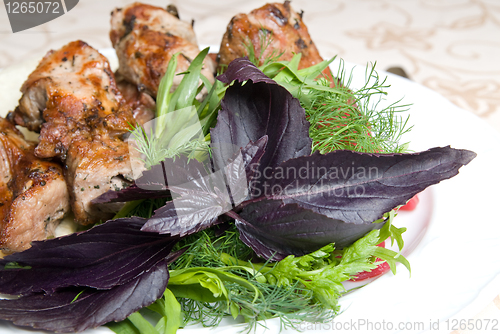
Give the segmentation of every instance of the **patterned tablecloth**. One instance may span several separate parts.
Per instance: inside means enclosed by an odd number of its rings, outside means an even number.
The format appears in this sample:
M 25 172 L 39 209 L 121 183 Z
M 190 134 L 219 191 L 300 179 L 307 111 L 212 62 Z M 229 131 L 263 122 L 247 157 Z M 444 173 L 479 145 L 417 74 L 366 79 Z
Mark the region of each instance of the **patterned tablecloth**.
M 402 67 L 412 80 L 438 92 L 458 106 L 477 115 L 499 131 L 500 124 L 500 0 L 292 0 L 292 7 L 304 11 L 304 20 L 312 37 L 324 58 L 338 55 L 350 62 L 361 64 L 377 61 L 377 69 L 384 70 L 394 66 Z M 39 58 L 52 48 L 58 48 L 72 40 L 81 39 L 97 48 L 110 48 L 109 33 L 109 14 L 113 8 L 133 2 L 132 0 L 82 0 L 75 8 L 63 16 L 35 28 L 13 34 L 9 25 L 5 8 L 0 5 L 0 69 L 31 59 Z M 199 43 L 205 45 L 219 45 L 226 27 L 232 16 L 239 12 L 247 12 L 264 4 L 264 1 L 244 0 L 171 0 L 178 7 L 182 20 L 193 20 Z M 496 297 L 477 317 L 500 319 L 500 297 Z M 167 4 L 166 0 L 147 0 L 146 2 L 163 7 Z
M 500 2 L 496 0 L 403 0 L 294 0 L 291 5 L 295 8 L 304 10 L 306 24 L 323 57 L 338 55 L 351 62 L 362 64 L 377 61 L 377 68 L 384 70 L 392 66 L 402 66 L 413 80 L 438 92 L 460 107 L 473 112 L 500 130 Z M 134 1 L 128 0 L 82 0 L 76 8 L 60 18 L 38 27 L 15 34 L 11 32 L 5 9 L 0 7 L 0 69 L 32 57 L 40 57 L 51 48 L 57 48 L 77 37 L 98 48 L 106 48 L 111 46 L 108 36 L 110 12 L 113 8 Z M 191 0 L 175 1 L 183 18 L 195 21 L 195 29 L 200 43 L 208 45 L 219 45 L 226 25 L 234 14 L 241 11 L 248 11 L 261 5 L 265 1 L 233 0 L 213 1 Z M 166 1 L 150 0 L 149 3 L 164 6 Z

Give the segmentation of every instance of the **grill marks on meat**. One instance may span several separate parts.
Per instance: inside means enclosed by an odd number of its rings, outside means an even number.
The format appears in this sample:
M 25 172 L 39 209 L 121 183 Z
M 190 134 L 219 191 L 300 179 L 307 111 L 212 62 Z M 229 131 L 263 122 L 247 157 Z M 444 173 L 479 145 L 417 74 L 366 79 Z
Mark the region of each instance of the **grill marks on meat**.
M 199 51 L 192 25 L 182 21 L 171 11 L 137 2 L 112 12 L 110 38 L 116 50 L 120 66 L 118 72 L 124 79 L 117 83 L 106 58 L 83 41 L 76 41 L 46 55 L 21 88 L 23 95 L 16 110 L 8 115 L 10 120 L 40 134 L 38 145 L 26 142 L 20 133 L 9 122 L 2 120 L 0 138 L 0 248 L 16 251 L 28 248 L 31 241 L 43 239 L 51 235 L 55 226 L 68 210 L 70 202 L 77 223 L 89 224 L 110 219 L 122 204 L 97 206 L 90 204 L 92 200 L 108 190 L 117 190 L 129 185 L 133 177 L 129 147 L 122 139 L 129 130 L 130 124 L 147 122 L 154 116 L 155 102 L 158 86 L 172 56 L 179 52 L 177 73 L 185 72 Z M 293 12 L 287 0 L 284 4 L 268 4 L 247 14 L 240 14 L 233 18 L 224 36 L 219 55 L 220 64 L 227 64 L 232 60 L 247 53 L 245 44 L 251 43 L 259 55 L 263 31 L 272 35 L 272 41 L 262 58 L 275 49 L 284 51 L 281 58 L 287 60 L 297 53 L 302 53 L 301 68 L 323 61 L 307 32 L 300 13 Z M 202 73 L 213 82 L 214 61 L 207 55 Z M 39 158 L 55 158 L 65 163 L 64 179 L 61 166 Z M 173 89 L 180 83 L 182 76 L 177 76 Z
M 46 158 L 56 158 L 66 163 L 65 177 L 67 182 L 71 205 L 75 216 L 75 221 L 81 224 L 89 224 L 104 221 L 111 216 L 110 212 L 120 209 L 116 205 L 106 208 L 94 209 L 89 202 L 110 187 L 104 186 L 123 175 L 131 175 L 131 165 L 128 153 L 128 146 L 122 139 L 135 123 L 130 103 L 124 99 L 119 90 L 107 59 L 85 42 L 75 40 L 58 50 L 49 52 L 42 60 L 35 71 L 29 76 L 22 88 L 23 95 L 18 108 L 9 117 L 18 124 L 27 127 L 31 130 L 40 131 L 39 142 L 34 152 L 37 157 Z M 108 212 L 102 216 L 98 213 L 103 210 Z
M 179 53 L 176 74 L 186 71 L 192 61 L 200 51 L 197 45 L 196 38 L 191 24 L 180 20 L 165 9 L 140 3 L 134 3 L 124 8 L 116 9 L 112 12 L 110 38 L 118 56 L 119 64 L 118 72 L 129 81 L 146 90 L 147 93 L 155 97 L 161 80 L 167 69 L 168 63 L 174 54 Z M 215 65 L 210 57 L 206 57 L 202 72 L 210 81 L 214 82 Z M 180 83 L 182 76 L 176 76 L 173 89 Z
M 314 44 L 302 19 L 302 13 L 298 13 L 293 10 L 290 5 L 290 1 L 286 1 L 282 4 L 278 3 L 267 4 L 246 14 L 239 14 L 233 17 L 228 26 L 222 40 L 218 57 L 219 59 L 219 65 L 227 65 L 234 59 L 248 55 L 247 45 L 253 47 L 256 56 L 262 54 L 260 60 L 261 64 L 277 50 L 281 52 L 279 59 L 284 60 L 290 60 L 294 54 L 301 53 L 302 57 L 298 68 L 308 67 L 323 61 L 323 60 Z M 264 34 L 267 34 L 269 45 L 263 50 L 261 50 Z
M 136 29 L 140 29 L 145 26 L 152 30 L 166 33 L 170 33 L 187 40 L 190 43 L 197 45 L 196 36 L 192 28 L 191 24 L 180 20 L 178 16 L 172 14 L 172 10 L 166 10 L 162 8 L 137 2 L 122 8 L 116 8 L 111 14 L 111 25 L 110 38 L 113 45 L 115 45 L 129 33 Z
M 95 136 L 74 140 L 67 151 L 65 176 L 68 184 L 71 206 L 77 223 L 84 225 L 102 222 L 113 217 L 115 213 L 119 211 L 123 204 L 104 204 L 98 207 L 90 202 L 108 190 L 118 190 L 130 185 L 133 173 L 128 143 L 119 138 L 105 135 Z
M 106 220 L 112 218 L 117 211 L 122 207 L 122 203 L 98 205 L 91 204 L 92 200 L 109 190 L 119 190 L 130 185 L 133 178 L 128 144 L 120 139 L 106 137 L 96 138 L 89 140 L 74 141 L 68 152 L 66 161 L 67 177 L 73 211 L 76 221 L 84 225 Z
M 54 235 L 54 230 L 70 209 L 67 186 L 63 174 L 62 167 L 55 163 L 42 160 L 34 157 L 34 144 L 26 141 L 21 133 L 7 120 L 0 118 L 0 248 L 7 253 L 21 251 L 29 248 L 32 241 L 45 239 Z
M 73 140 L 80 140 L 95 134 L 105 134 L 113 136 L 124 134 L 129 131 L 129 124 L 133 124 L 133 118 L 130 110 L 119 108 L 122 98 L 117 88 L 115 80 L 107 59 L 90 46 L 81 41 L 75 41 L 56 51 L 49 52 L 42 60 L 35 71 L 28 78 L 21 88 L 23 95 L 14 113 L 9 116 L 16 124 L 24 126 L 33 131 L 40 131 L 39 143 L 36 149 L 36 155 L 43 158 L 58 157 L 64 160 L 66 152 Z

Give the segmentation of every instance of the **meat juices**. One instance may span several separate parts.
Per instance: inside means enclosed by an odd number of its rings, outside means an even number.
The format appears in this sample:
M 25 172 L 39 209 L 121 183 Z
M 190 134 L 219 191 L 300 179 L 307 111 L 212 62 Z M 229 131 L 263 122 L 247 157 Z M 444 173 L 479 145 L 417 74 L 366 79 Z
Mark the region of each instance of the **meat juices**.
M 145 123 L 153 118 L 156 107 L 154 99 L 158 90 L 159 83 L 173 55 L 179 52 L 177 73 L 185 72 L 199 51 L 191 24 L 179 20 L 172 8 L 167 9 L 136 3 L 113 11 L 111 20 L 112 28 L 110 36 L 120 61 L 119 82 L 115 79 L 107 59 L 83 41 L 72 42 L 59 49 L 48 52 L 20 89 L 23 94 L 15 111 L 9 114 L 8 119 L 14 123 L 40 133 L 39 142 L 30 144 L 31 160 L 38 161 L 37 178 L 42 171 L 45 178 L 40 181 L 32 180 L 29 167 L 22 173 L 11 173 L 12 163 L 7 157 L 6 149 L 1 151 L 3 164 L 1 170 L 4 181 L 0 186 L 3 201 L 0 205 L 0 212 L 3 218 L 18 212 L 16 198 L 27 198 L 27 189 L 11 191 L 12 180 L 16 178 L 16 185 L 30 181 L 37 190 L 32 192 L 41 199 L 43 195 L 38 184 L 44 183 L 43 190 L 49 189 L 49 183 L 60 186 L 57 194 L 53 194 L 50 203 L 57 201 L 64 210 L 57 209 L 57 213 L 45 214 L 46 233 L 34 235 L 37 226 L 42 224 L 26 219 L 22 222 L 8 223 L 6 219 L 1 227 L 2 243 L 8 250 L 17 251 L 29 247 L 29 241 L 43 239 L 52 234 L 52 225 L 66 214 L 70 203 L 76 222 L 85 225 L 107 220 L 119 210 L 122 204 L 93 205 L 90 201 L 109 190 L 117 190 L 129 185 L 133 179 L 129 148 L 124 138 L 133 125 Z M 17 231 L 29 229 L 34 231 L 24 232 L 24 239 L 15 245 L 8 244 L 15 224 Z M 213 83 L 214 63 L 208 56 L 202 73 Z M 179 84 L 183 76 L 177 76 L 174 86 Z M 52 159 L 56 162 L 49 162 L 40 159 Z M 63 164 L 64 168 L 59 167 L 58 162 Z
M 156 101 L 149 95 L 139 88 L 134 84 L 127 81 L 118 73 L 116 73 L 117 86 L 123 97 L 124 101 L 121 108 L 127 108 L 132 110 L 133 117 L 137 123 L 143 125 L 154 118 L 156 111 Z
M 126 186 L 133 180 L 127 144 L 122 139 L 130 131 L 130 125 L 136 124 L 130 107 L 126 103 L 118 89 L 107 59 L 83 41 L 75 41 L 64 46 L 58 50 L 49 52 L 42 60 L 35 71 L 30 75 L 22 87 L 23 94 L 19 106 L 9 117 L 18 124 L 40 132 L 39 142 L 35 149 L 35 155 L 40 158 L 56 158 L 65 164 L 65 173 L 72 208 L 76 222 L 86 225 L 110 219 L 119 208 L 115 205 L 108 208 L 94 208 L 90 201 L 105 192 Z M 116 179 L 122 180 L 117 184 Z
M 117 190 L 130 185 L 133 176 L 128 145 L 123 140 L 131 125 L 144 123 L 152 119 L 156 108 L 154 98 L 157 94 L 159 83 L 172 56 L 179 53 L 177 73 L 185 72 L 199 51 L 191 24 L 181 21 L 171 7 L 167 10 L 157 7 L 137 3 L 113 11 L 111 21 L 112 27 L 110 36 L 120 61 L 118 84 L 107 59 L 83 41 L 72 42 L 57 50 L 50 51 L 40 62 L 35 71 L 31 73 L 21 88 L 23 94 L 15 111 L 9 114 L 8 119 L 14 123 L 40 133 L 39 143 L 31 143 L 21 172 L 10 156 L 11 137 L 23 138 L 11 124 L 3 119 L 2 124 L 9 129 L 2 138 L 2 175 L 0 212 L 4 218 L 1 228 L 1 246 L 10 251 L 18 251 L 29 247 L 30 241 L 43 239 L 53 234 L 53 229 L 71 207 L 77 222 L 85 225 L 107 220 L 120 208 L 122 204 L 94 205 L 90 201 L 109 190 Z M 214 63 L 208 56 L 202 73 L 213 83 Z M 51 194 L 47 201 L 55 205 L 51 212 L 32 206 L 42 202 L 47 194 Z M 24 208 L 31 208 L 29 218 L 19 222 L 14 216 Z M 180 83 L 182 76 L 176 76 L 174 87 Z M 36 215 L 44 217 L 42 225 Z M 26 161 L 36 161 L 30 166 Z
M 64 161 L 66 157 L 66 153 L 72 141 L 91 137 L 96 135 L 119 136 L 127 133 L 134 122 L 131 110 L 118 108 L 123 99 L 118 89 L 107 59 L 83 41 L 75 41 L 64 46 L 56 51 L 50 51 L 41 61 L 36 69 L 28 78 L 21 88 L 23 95 L 19 102 L 19 106 L 10 117 L 16 124 L 27 127 L 31 131 L 40 132 L 39 142 L 35 152 L 38 157 L 47 158 L 57 157 Z

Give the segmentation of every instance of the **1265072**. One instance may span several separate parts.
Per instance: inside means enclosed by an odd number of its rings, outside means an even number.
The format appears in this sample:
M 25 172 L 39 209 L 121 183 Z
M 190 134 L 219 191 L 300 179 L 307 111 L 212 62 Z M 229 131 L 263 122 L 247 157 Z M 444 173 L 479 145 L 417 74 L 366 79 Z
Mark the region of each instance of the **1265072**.
M 44 13 L 46 14 L 50 13 L 54 14 L 58 14 L 62 13 L 62 10 L 60 2 L 54 1 L 28 1 L 30 2 L 22 1 L 11 1 L 5 3 L 8 14 L 40 14 Z

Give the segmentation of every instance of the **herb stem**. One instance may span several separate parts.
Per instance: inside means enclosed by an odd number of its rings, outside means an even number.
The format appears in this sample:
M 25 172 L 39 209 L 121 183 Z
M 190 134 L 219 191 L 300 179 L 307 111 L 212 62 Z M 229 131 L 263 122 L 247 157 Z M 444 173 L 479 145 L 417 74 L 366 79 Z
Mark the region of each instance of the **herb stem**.
M 233 211 L 232 210 L 230 211 L 226 212 L 223 214 L 230 218 L 234 219 L 236 221 L 243 221 L 243 219 L 237 214 Z

